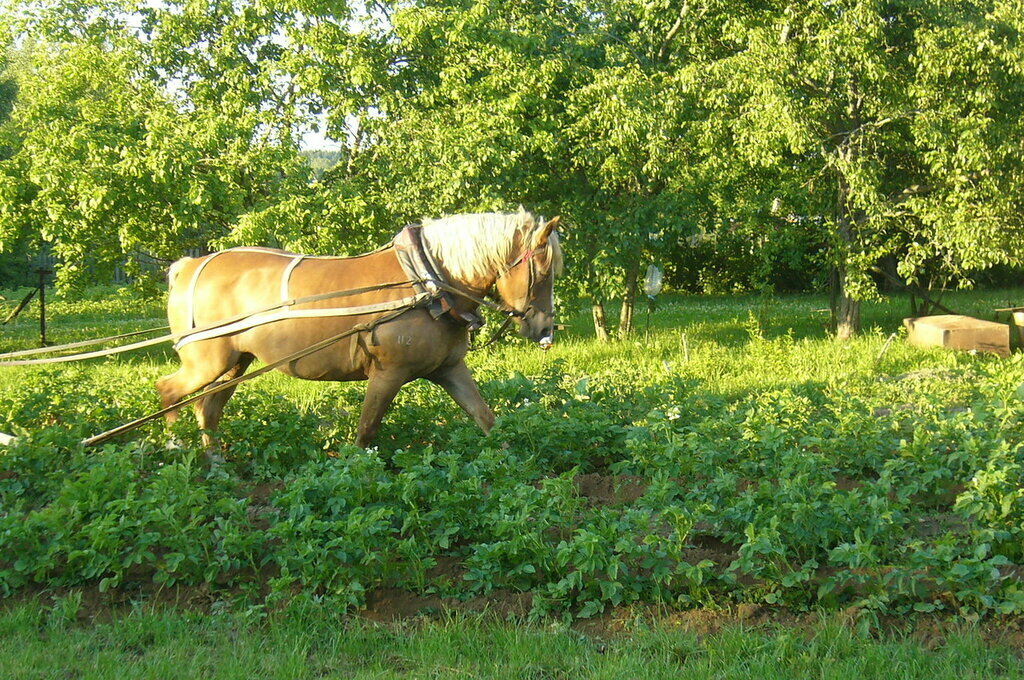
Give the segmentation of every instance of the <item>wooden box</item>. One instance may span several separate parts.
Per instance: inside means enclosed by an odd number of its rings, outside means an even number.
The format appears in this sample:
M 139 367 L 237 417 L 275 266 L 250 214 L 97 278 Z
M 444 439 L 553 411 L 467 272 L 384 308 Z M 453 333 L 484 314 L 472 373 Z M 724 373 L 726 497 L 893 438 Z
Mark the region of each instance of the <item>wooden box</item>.
M 992 352 L 1004 357 L 1010 356 L 1009 325 L 960 315 L 937 315 L 904 319 L 904 323 L 908 331 L 908 341 L 915 346 L 924 347 L 942 347 L 967 351 Z
M 1024 311 L 1019 310 L 1012 312 L 1013 325 L 1017 327 L 1018 341 L 1018 347 L 1024 347 Z

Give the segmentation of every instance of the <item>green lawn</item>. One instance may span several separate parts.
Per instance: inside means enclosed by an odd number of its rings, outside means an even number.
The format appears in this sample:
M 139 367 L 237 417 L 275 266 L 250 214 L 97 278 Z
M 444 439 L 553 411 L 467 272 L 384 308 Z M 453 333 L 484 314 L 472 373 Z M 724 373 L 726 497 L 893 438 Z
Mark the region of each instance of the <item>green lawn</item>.
M 49 608 L 27 603 L 0 614 L 0 676 L 6 678 L 171 679 L 332 678 L 351 680 L 363 678 L 611 678 L 757 678 L 787 680 L 795 678 L 904 679 L 1015 678 L 1024 674 L 1024 664 L 1016 651 L 1002 644 L 985 642 L 978 630 L 965 629 L 926 639 L 895 633 L 876 638 L 857 633 L 824 616 L 803 627 L 729 625 L 715 632 L 688 630 L 669 621 L 628 620 L 621 632 L 591 635 L 561 624 L 533 625 L 498 622 L 477 616 L 422 618 L 387 624 L 329 615 L 321 607 L 263 617 L 257 612 L 202 615 L 180 611 L 130 612 L 103 623 L 68 623 L 67 606 Z

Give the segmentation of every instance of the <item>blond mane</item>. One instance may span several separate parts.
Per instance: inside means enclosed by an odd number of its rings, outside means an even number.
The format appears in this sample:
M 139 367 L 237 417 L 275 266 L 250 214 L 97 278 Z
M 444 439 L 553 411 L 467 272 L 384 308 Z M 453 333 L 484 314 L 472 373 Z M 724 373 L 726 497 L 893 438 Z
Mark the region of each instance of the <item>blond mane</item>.
M 435 220 L 423 220 L 422 235 L 427 247 L 455 279 L 466 280 L 478 279 L 504 270 L 512 258 L 520 254 L 513 251 L 518 241 L 520 249 L 525 247 L 526 240 L 540 225 L 540 221 L 527 211 L 521 210 L 516 213 L 488 213 L 456 215 Z M 552 271 L 557 275 L 561 273 L 562 259 L 557 237 L 549 239 Z

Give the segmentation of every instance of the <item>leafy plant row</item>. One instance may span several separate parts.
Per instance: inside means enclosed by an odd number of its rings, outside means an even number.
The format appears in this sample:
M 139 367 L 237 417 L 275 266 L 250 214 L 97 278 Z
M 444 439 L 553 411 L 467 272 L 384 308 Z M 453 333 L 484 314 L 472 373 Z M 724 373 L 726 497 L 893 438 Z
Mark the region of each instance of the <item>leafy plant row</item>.
M 1024 459 L 1019 357 L 1001 365 L 982 362 L 897 376 L 873 375 L 794 384 L 730 398 L 703 390 L 700 381 L 668 376 L 645 385 L 625 374 L 578 375 L 557 362 L 532 378 L 517 374 L 487 381 L 483 388 L 503 416 L 487 438 L 463 419 L 439 407 L 429 388 L 414 388 L 390 416 L 391 440 L 368 452 L 342 444 L 351 433 L 330 414 L 337 392 L 296 400 L 273 390 L 251 390 L 237 396 L 223 433 L 229 444 L 223 469 L 208 471 L 188 422 L 176 429 L 186 449 L 168 452 L 161 429 L 127 442 L 84 452 L 76 442 L 100 423 L 121 421 L 151 400 L 144 381 L 91 380 L 78 370 L 31 372 L 32 390 L 6 390 L 0 397 L 0 427 L 25 434 L 0 457 L 0 587 L 6 595 L 27 588 L 98 583 L 102 590 L 141 582 L 208 585 L 262 598 L 324 597 L 358 608 L 375 587 L 396 587 L 461 599 L 511 590 L 532 593 L 534 613 L 571 611 L 582 617 L 632 602 L 694 603 L 759 602 L 799 608 L 857 606 L 877 612 L 952 610 L 970 616 L 1024 612 L 1020 575 L 1024 521 Z M 602 480 L 609 493 L 592 494 L 581 480 Z

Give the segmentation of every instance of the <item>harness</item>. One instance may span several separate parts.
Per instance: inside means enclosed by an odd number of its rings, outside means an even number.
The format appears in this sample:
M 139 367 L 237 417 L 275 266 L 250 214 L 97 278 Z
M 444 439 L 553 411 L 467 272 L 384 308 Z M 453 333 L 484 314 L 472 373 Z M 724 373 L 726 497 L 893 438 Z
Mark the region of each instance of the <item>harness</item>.
M 398 261 L 408 278 L 414 282 L 413 287 L 417 294 L 429 295 L 428 310 L 435 320 L 445 316 L 472 331 L 479 330 L 484 324 L 482 317 L 474 312 L 461 312 L 455 308 L 452 293 L 474 300 L 475 298 L 448 285 L 439 273 L 437 263 L 423 242 L 420 225 L 407 225 L 394 238 L 393 243 Z
M 211 261 L 225 253 L 236 252 L 253 252 L 287 258 L 291 260 L 283 269 L 279 286 L 282 301 L 271 310 L 248 315 L 236 321 L 211 328 L 187 333 L 174 344 L 175 350 L 195 342 L 242 331 L 261 325 L 287 319 L 356 316 L 416 307 L 431 299 L 436 294 L 423 289 L 415 289 L 416 282 L 412 281 L 415 291 L 414 295 L 391 301 L 358 306 L 305 309 L 293 309 L 296 303 L 290 296 L 290 279 L 294 271 L 305 259 L 338 259 L 287 253 L 269 249 L 242 247 L 213 253 L 201 262 L 192 275 L 187 293 L 188 316 L 192 329 L 197 329 L 194 314 L 196 288 L 201 274 Z M 379 288 L 391 288 L 393 284 L 383 284 Z
M 81 348 L 166 330 L 166 326 L 58 346 L 16 351 L 0 354 L 0 366 L 12 366 L 57 363 L 102 357 L 151 346 L 173 340 L 177 349 L 193 342 L 235 333 L 268 323 L 285 319 L 360 315 L 405 311 L 425 306 L 435 319 L 444 316 L 475 331 L 484 325 L 479 314 L 459 313 L 451 302 L 456 297 L 461 297 L 506 315 L 506 320 L 487 343 L 470 349 L 479 349 L 494 342 L 514 319 L 526 316 L 533 307 L 532 300 L 524 310 L 486 300 L 450 285 L 439 274 L 436 262 L 422 242 L 419 226 L 411 225 L 400 232 L 393 243 L 398 260 L 409 279 L 346 290 L 332 291 L 299 298 L 290 298 L 290 279 L 295 269 L 308 259 L 344 259 L 339 257 L 299 255 L 259 247 L 241 247 L 211 254 L 200 263 L 190 278 L 186 302 L 191 329 L 178 334 L 170 334 L 109 349 L 90 351 L 45 359 L 25 359 L 21 357 Z M 199 327 L 195 323 L 194 316 L 196 288 L 201 274 L 211 261 L 226 252 L 253 252 L 291 259 L 282 272 L 279 285 L 281 300 L 258 310 L 246 312 Z M 414 295 L 393 301 L 352 307 L 334 307 L 323 309 L 294 309 L 296 306 L 405 286 L 413 287 Z M 529 265 L 528 290 L 532 291 L 537 279 L 534 260 L 535 250 L 527 249 L 498 275 L 500 279 L 525 262 Z M 376 326 L 379 321 L 356 327 L 362 329 Z
M 392 311 L 401 308 L 425 307 L 435 320 L 444 317 L 475 332 L 485 325 L 480 313 L 457 310 L 453 296 L 460 296 L 482 305 L 497 309 L 511 318 L 525 316 L 532 306 L 532 301 L 524 311 L 503 304 L 499 305 L 459 290 L 445 281 L 434 258 L 423 242 L 420 225 L 407 225 L 397 234 L 392 243 L 397 260 L 412 286 L 414 295 L 392 301 L 352 307 L 335 307 L 315 309 L 296 309 L 290 303 L 290 278 L 301 263 L 308 259 L 333 259 L 337 258 L 287 253 L 271 249 L 254 247 L 240 247 L 217 252 L 206 257 L 196 268 L 191 277 L 187 294 L 187 317 L 194 332 L 187 333 L 174 344 L 175 351 L 192 343 L 253 328 L 260 325 L 288 319 L 354 316 Z M 281 304 L 272 311 L 252 314 L 236 321 L 205 330 L 198 330 L 194 315 L 196 291 L 201 274 L 212 261 L 223 254 L 234 252 L 252 252 L 286 258 L 290 260 L 282 271 L 279 285 Z M 526 249 L 519 258 L 505 267 L 498 277 L 504 276 L 525 262 L 529 266 L 528 290 L 532 291 L 536 278 L 533 249 Z

